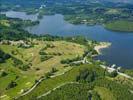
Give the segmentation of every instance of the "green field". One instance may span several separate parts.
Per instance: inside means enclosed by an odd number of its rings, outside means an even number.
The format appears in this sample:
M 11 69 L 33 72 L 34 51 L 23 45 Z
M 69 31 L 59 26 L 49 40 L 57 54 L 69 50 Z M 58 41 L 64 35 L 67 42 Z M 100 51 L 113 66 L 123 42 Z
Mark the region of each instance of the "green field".
M 4 44 L 0 45 L 0 50 L 4 51 L 5 53 L 10 54 L 12 58 L 19 59 L 23 64 L 21 65 L 25 65 L 30 63 L 30 68 L 29 68 L 25 70 L 20 69 L 21 64 L 19 64 L 15 66 L 14 64 L 14 60 L 11 58 L 7 59 L 5 63 L 0 63 L 0 73 L 5 72 L 7 73 L 7 75 L 2 77 L 0 77 L 0 83 L 1 81 L 0 88 L 0 97 L 3 98 L 10 98 L 17 96 L 21 94 L 32 86 L 35 82 L 36 79 L 37 81 L 40 77 L 44 77 L 45 73 L 49 72 L 52 68 L 56 68 L 56 70 L 59 70 L 54 74 L 57 75 L 71 69 L 71 67 L 66 64 L 62 64 L 61 61 L 63 59 L 72 59 L 78 56 L 82 56 L 83 55 L 86 48 L 85 46 L 70 42 L 62 41 L 58 41 L 50 42 L 44 41 L 34 40 L 31 42 L 35 45 L 32 47 L 27 48 L 19 47 L 19 41 L 13 41 L 12 45 Z M 41 61 L 41 56 L 43 56 L 39 54 L 40 50 L 47 53 L 47 56 L 51 56 L 53 57 L 49 59 L 44 61 Z M 17 86 L 13 88 L 6 90 L 6 88 L 11 81 L 15 81 L 17 84 Z M 52 47 L 46 47 L 50 45 Z M 68 66 L 69 67 L 64 67 L 64 66 Z M 78 52 L 75 52 L 76 51 Z
M 105 28 L 113 31 L 127 32 L 133 32 L 133 22 L 131 21 L 115 21 L 113 22 L 112 22 L 105 24 Z

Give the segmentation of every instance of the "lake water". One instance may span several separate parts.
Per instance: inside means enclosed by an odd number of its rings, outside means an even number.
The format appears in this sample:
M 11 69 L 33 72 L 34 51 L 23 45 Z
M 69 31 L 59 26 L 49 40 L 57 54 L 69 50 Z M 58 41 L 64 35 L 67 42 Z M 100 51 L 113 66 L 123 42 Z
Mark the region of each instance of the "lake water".
M 32 20 L 33 21 L 37 20 L 37 14 L 33 15 L 28 15 L 24 12 L 19 12 L 13 11 L 9 11 L 7 12 L 0 12 L 2 14 L 6 14 L 7 17 L 14 18 L 19 18 L 25 20 Z
M 98 41 L 111 42 L 112 44 L 109 48 L 101 50 L 102 51 L 102 55 L 98 56 L 97 59 L 99 59 L 103 61 L 105 61 L 110 64 L 116 64 L 117 66 L 121 66 L 127 68 L 133 68 L 133 33 L 114 32 L 112 31 L 106 30 L 103 26 L 99 25 L 94 26 L 80 25 L 74 25 L 67 22 L 63 19 L 63 15 L 57 14 L 55 15 L 49 16 L 45 16 L 41 19 L 40 20 L 40 24 L 38 25 L 26 28 L 30 33 L 37 34 L 48 34 L 62 36 L 71 36 L 80 35 L 84 36 L 89 39 L 93 39 Z M 20 18 L 24 20 L 27 19 L 35 20 L 37 19 L 37 15 L 27 15 L 23 12 L 18 12 L 10 11 L 5 14 L 9 17 L 16 18 Z

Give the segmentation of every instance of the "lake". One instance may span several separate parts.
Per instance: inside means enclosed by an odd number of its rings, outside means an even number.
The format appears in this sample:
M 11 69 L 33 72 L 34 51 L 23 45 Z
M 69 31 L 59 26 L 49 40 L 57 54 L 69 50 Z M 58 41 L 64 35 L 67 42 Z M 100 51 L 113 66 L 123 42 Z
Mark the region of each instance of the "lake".
M 117 32 L 107 30 L 101 25 L 90 26 L 84 25 L 74 25 L 69 23 L 64 20 L 63 15 L 57 14 L 55 15 L 45 16 L 41 19 L 39 24 L 31 27 L 27 27 L 26 30 L 33 34 L 48 34 L 62 36 L 73 36 L 80 35 L 84 36 L 89 39 L 92 39 L 98 41 L 107 42 L 111 42 L 112 44 L 109 48 L 103 49 L 100 51 L 103 53 L 96 58 L 99 59 L 103 61 L 105 61 L 110 64 L 116 64 L 117 66 L 121 66 L 127 68 L 133 68 L 133 33 L 129 33 Z M 18 18 L 20 18 L 24 20 L 28 19 L 33 20 L 37 20 L 37 15 L 26 15 L 26 13 L 24 12 L 19 12 L 9 11 L 5 13 L 7 17 Z

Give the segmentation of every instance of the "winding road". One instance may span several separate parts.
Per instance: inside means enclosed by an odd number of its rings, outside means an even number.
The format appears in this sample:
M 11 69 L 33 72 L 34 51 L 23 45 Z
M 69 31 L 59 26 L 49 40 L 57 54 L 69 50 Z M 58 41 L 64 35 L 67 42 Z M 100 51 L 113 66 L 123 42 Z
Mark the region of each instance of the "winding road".
M 133 77 L 130 76 L 124 73 L 119 72 L 117 69 L 103 65 L 100 65 L 101 68 L 106 69 L 107 69 L 108 73 L 109 72 L 117 71 L 118 74 L 129 79 L 133 80 Z
M 46 78 L 42 78 L 38 80 L 38 82 L 35 83 L 29 90 L 25 92 L 18 97 L 17 97 L 15 99 L 18 99 L 18 98 L 26 95 L 29 94 L 30 92 L 35 89 L 42 81 L 45 80 Z M 85 63 L 88 63 L 87 58 L 91 53 L 88 53 L 84 56 L 84 58 L 81 60 L 80 61 L 75 61 L 71 63 L 75 63 L 75 64 L 82 63 L 85 64 Z M 56 74 L 56 75 L 50 76 L 50 78 L 53 78 L 62 75 L 69 71 L 68 69 L 67 71 L 59 74 Z M 71 69 L 70 69 L 71 70 Z
M 111 72 L 116 70 L 118 74 L 129 79 L 133 80 L 133 77 L 130 76 L 126 74 L 119 72 L 114 68 L 103 65 L 100 65 L 101 68 L 107 69 L 108 72 Z M 24 96 L 28 94 L 39 85 L 42 81 L 46 79 L 47 78 L 42 78 L 40 79 L 39 79 L 37 83 L 32 86 L 29 90 L 25 92 L 20 96 L 14 99 L 17 99 L 22 96 Z M 52 90 L 56 90 L 56 89 L 61 87 L 62 86 L 67 85 L 65 84 L 69 84 L 72 83 L 70 84 L 74 83 L 78 83 L 79 84 L 78 82 L 70 82 L 62 84 L 55 88 L 49 91 L 38 97 L 37 96 L 38 99 L 42 97 L 43 96 L 45 96 L 51 93 Z M 87 59 L 88 56 L 92 54 L 91 53 L 87 53 L 85 57 L 81 60 L 72 62 L 72 63 L 76 64 L 81 63 L 86 64 L 84 63 L 89 63 Z M 64 74 L 70 70 L 66 70 L 68 71 L 59 74 L 53 75 L 55 76 L 50 76 L 50 78 L 53 78 Z M 71 67 L 70 71 L 72 69 Z

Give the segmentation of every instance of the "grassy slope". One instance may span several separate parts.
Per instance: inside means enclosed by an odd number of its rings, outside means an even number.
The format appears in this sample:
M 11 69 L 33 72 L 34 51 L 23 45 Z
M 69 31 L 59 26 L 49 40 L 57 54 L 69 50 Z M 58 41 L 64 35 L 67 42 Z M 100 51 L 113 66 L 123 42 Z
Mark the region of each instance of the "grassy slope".
M 96 86 L 95 88 L 95 92 L 96 90 L 100 96 L 102 100 L 115 100 L 117 99 L 113 96 L 113 92 L 112 94 L 111 91 L 106 88 L 102 87 L 100 87 Z
M 20 100 L 34 99 L 39 96 L 46 93 L 51 90 L 65 83 L 72 82 L 76 82 L 76 77 L 79 73 L 79 69 L 80 70 L 87 68 L 90 70 L 95 70 L 98 75 L 97 76 L 103 75 L 105 71 L 96 65 L 92 64 L 93 65 L 88 64 L 84 64 L 84 65 L 73 67 L 73 69 L 63 75 L 57 77 L 44 80 L 41 84 L 30 93 L 29 94 L 25 96 L 20 98 Z M 91 91 L 96 91 L 102 100 L 116 100 L 118 98 L 121 98 L 121 93 L 118 92 L 123 91 L 123 89 L 126 89 L 126 91 L 125 95 L 130 94 L 127 91 L 129 90 L 125 87 L 124 87 L 127 83 L 129 85 L 128 79 L 125 81 L 121 80 L 118 75 L 118 77 L 114 78 L 106 77 L 102 79 L 102 77 L 98 79 L 94 82 L 95 86 L 93 90 Z M 61 87 L 61 90 L 64 91 L 63 93 L 59 91 L 60 89 L 58 89 L 54 91 L 45 98 L 46 97 L 43 97 L 39 100 L 45 100 L 50 99 L 54 100 L 56 99 L 51 96 L 54 95 L 52 96 L 57 97 L 59 99 L 65 97 L 70 97 L 72 95 L 75 97 L 77 95 L 76 91 L 74 94 L 73 92 L 74 91 L 69 90 L 67 91 L 72 91 L 71 92 L 70 94 L 66 91 Z M 84 90 L 82 87 L 79 93 L 82 93 L 83 89 Z M 132 83 L 131 81 L 130 85 Z M 130 96 L 132 96 L 131 93 Z M 55 95 L 58 94 L 57 96 Z M 110 83 L 111 81 L 111 85 Z M 125 99 L 124 97 L 123 99 Z M 88 90 L 89 92 L 89 89 Z M 118 97 L 117 96 L 118 94 Z
M 130 70 L 126 70 L 125 73 L 133 77 L 133 69 L 128 69 Z
M 18 69 L 12 66 L 12 62 L 9 58 L 8 62 L 0 65 L 0 68 L 6 70 L 10 71 L 7 77 L 0 78 L 1 83 L 0 86 L 2 90 L 0 91 L 4 91 L 2 95 L 6 94 L 7 96 L 4 98 L 8 98 L 8 96 L 14 97 L 16 94 L 20 93 L 21 89 L 27 88 L 31 86 L 34 82 L 35 78 L 42 75 L 48 69 L 50 70 L 52 65 L 48 67 L 42 67 L 47 64 L 46 63 L 46 62 L 49 64 L 54 63 L 54 59 L 56 60 L 61 57 L 61 59 L 66 58 L 72 58 L 79 54 L 83 55 L 82 54 L 84 50 L 84 47 L 80 45 L 75 44 L 62 41 L 58 41 L 56 42 L 52 42 L 52 45 L 53 43 L 55 47 L 53 48 L 49 48 L 45 51 L 48 53 L 52 53 L 54 52 L 59 53 L 59 52 L 64 54 L 60 56 L 56 56 L 55 58 L 52 58 L 53 60 L 43 62 L 41 64 L 37 64 L 41 62 L 40 61 L 34 62 L 34 60 L 32 60 L 34 65 L 33 65 L 31 69 L 25 72 Z M 102 71 L 102 73 L 104 72 L 98 65 L 94 66 L 96 65 L 85 64 L 85 65 L 73 67 L 73 69 L 72 69 L 63 75 L 52 78 L 45 80 L 36 88 L 30 93 L 27 95 L 21 98 L 19 98 L 23 100 L 32 99 L 45 93 L 62 84 L 70 82 L 75 82 L 76 77 L 79 73 L 79 70 L 86 68 L 91 69 L 95 68 L 94 69 L 94 70 L 99 72 L 98 76 L 102 75 L 100 74 Z M 47 43 L 45 42 L 44 44 L 40 43 L 38 43 L 42 45 L 38 45 L 33 48 L 26 49 L 22 48 L 19 50 L 23 55 L 27 54 L 27 57 L 25 57 L 22 59 L 21 56 L 17 55 L 13 55 L 18 58 L 19 58 L 25 61 L 25 59 L 29 58 L 29 59 L 33 57 L 33 58 L 37 58 L 39 59 L 37 50 L 38 51 L 39 51 L 38 49 L 42 47 Z M 98 93 L 102 99 L 111 98 L 109 99 L 115 100 L 114 96 L 113 98 L 113 93 L 106 88 L 101 86 L 99 86 L 95 88 L 94 91 L 98 92 Z M 15 79 L 16 75 L 18 75 L 21 77 L 17 80 L 16 80 L 19 85 L 16 87 L 7 91 L 4 90 L 4 89 L 10 81 Z M 9 46 L 9 48 L 7 44 L 7 46 L 4 45 L 0 47 L 5 51 L 5 52 L 10 53 L 13 48 L 13 50 L 17 47 L 13 46 Z M 57 67 L 58 69 L 59 67 L 59 73 L 64 71 L 64 67 L 62 65 Z M 39 72 L 34 69 L 35 67 L 39 67 L 41 69 Z M 31 56 L 30 52 L 32 52 L 36 55 Z M 74 49 L 79 50 L 76 53 Z M 59 63 L 55 63 L 55 65 L 60 65 Z M 112 79 L 111 79 L 112 81 L 114 80 Z M 72 56 L 71 54 L 72 52 Z M 42 74 L 39 74 L 40 73 Z M 4 81 L 5 80 L 7 81 Z M 105 94 L 107 95 L 104 95 Z
M 19 59 L 25 63 L 33 62 L 31 68 L 27 71 L 23 71 L 19 69 L 18 68 L 13 66 L 13 61 L 10 59 L 5 63 L 0 64 L 0 69 L 8 72 L 8 75 L 4 77 L 1 77 L 0 80 L 1 84 L 0 85 L 0 96 L 6 95 L 6 98 L 11 97 L 13 97 L 20 94 L 24 88 L 24 90 L 25 90 L 30 87 L 34 84 L 35 79 L 37 79 L 44 75 L 46 72 L 50 71 L 52 67 L 56 67 L 59 71 L 58 70 L 57 74 L 64 72 L 64 71 L 69 69 L 69 67 L 67 68 L 62 67 L 65 66 L 59 62 L 62 58 L 66 59 L 67 58 L 73 58 L 77 56 L 77 55 L 81 55 L 80 56 L 84 53 L 85 47 L 78 44 L 66 42 L 64 41 L 46 42 L 36 41 L 34 42 L 38 42 L 38 45 L 35 45 L 34 47 L 26 49 L 24 48 L 17 48 L 17 46 L 5 45 L 0 45 L 0 48 L 5 52 L 10 54 L 14 57 L 18 59 Z M 60 56 L 55 56 L 52 58 L 46 61 L 42 62 L 40 61 L 40 57 L 39 52 L 41 48 L 45 47 L 47 43 L 51 43 L 56 47 L 52 48 L 48 48 L 48 50 L 46 50 L 46 52 L 51 53 L 56 53 L 60 52 L 63 54 Z M 14 88 L 7 90 L 9 91 L 5 90 L 5 89 L 10 82 L 11 80 L 15 80 L 17 83 L 18 85 Z M 13 51 L 17 51 L 17 54 L 15 55 L 14 56 L 11 52 Z M 16 80 L 15 79 L 17 75 L 18 76 L 20 77 Z M 41 69 L 37 71 L 36 68 L 37 68 Z M 78 52 L 75 52 L 76 51 Z
M 84 65 L 80 66 L 77 66 L 75 67 L 71 70 L 63 75 L 53 78 L 52 78 L 45 80 L 36 88 L 30 93 L 22 98 L 20 99 L 25 100 L 28 98 L 29 99 L 33 99 L 33 97 L 36 97 L 42 95 L 44 93 L 49 92 L 47 91 L 51 90 L 56 87 L 64 83 L 71 82 L 75 82 L 76 80 L 75 76 L 76 77 L 79 73 L 79 70 L 86 68 L 90 68 L 89 69 L 94 67 L 94 65 Z
M 117 80 L 117 82 L 113 79 L 108 77 L 107 79 L 107 77 L 104 79 L 97 79 L 100 83 L 99 85 L 99 83 L 94 85 L 94 87 L 93 89 L 93 85 L 90 85 L 94 83 L 88 84 L 82 83 L 78 84 L 72 83 L 74 84 L 67 84 L 53 91 L 49 94 L 45 96 L 40 98 L 39 100 L 69 100 L 67 99 L 71 98 L 71 100 L 81 100 L 82 97 L 82 99 L 82 100 L 86 100 L 88 99 L 83 99 L 83 98 L 88 98 L 88 93 L 89 91 L 92 95 L 92 100 L 131 100 L 132 96 L 133 97 L 132 93 L 128 92 L 130 91 L 128 90 L 132 88 L 126 88 L 124 84 L 127 84 L 127 81 L 126 83 L 122 82 L 118 82 Z M 23 100 L 25 100 L 30 97 L 32 97 L 29 99 L 33 98 L 32 99 L 36 97 L 35 92 L 31 95 L 33 96 L 30 95 L 24 98 L 20 98 Z M 97 93 L 100 97 L 102 99 L 96 99 L 96 97 L 95 93 Z M 44 94 L 45 92 L 45 91 L 47 87 L 44 88 Z M 49 85 L 43 84 L 47 86 Z M 105 80 L 107 81 L 102 81 Z M 37 89 L 36 91 L 38 91 Z
M 20 93 L 21 89 L 26 89 L 32 86 L 34 83 L 35 76 L 33 74 L 31 79 L 31 74 L 29 73 L 23 73 L 20 69 L 16 68 L 12 65 L 12 61 L 10 58 L 6 63 L 2 64 L 0 64 L 0 68 L 1 70 L 5 70 L 8 74 L 7 76 L 3 77 L 0 78 L 0 83 L 1 81 L 0 88 L 1 96 L 5 95 L 7 99 L 9 96 L 9 99 L 11 95 L 12 96 L 16 95 Z M 15 80 L 15 83 L 16 81 L 18 85 L 17 86 L 17 87 L 10 89 L 8 91 L 4 89 L 8 86 L 7 85 L 13 80 Z M 16 76 L 19 76 L 18 80 L 17 78 L 16 80 Z
M 105 24 L 105 28 L 109 29 L 110 30 L 116 31 L 127 32 L 133 32 L 133 22 L 125 21 L 116 21 L 114 22 L 113 22 Z

